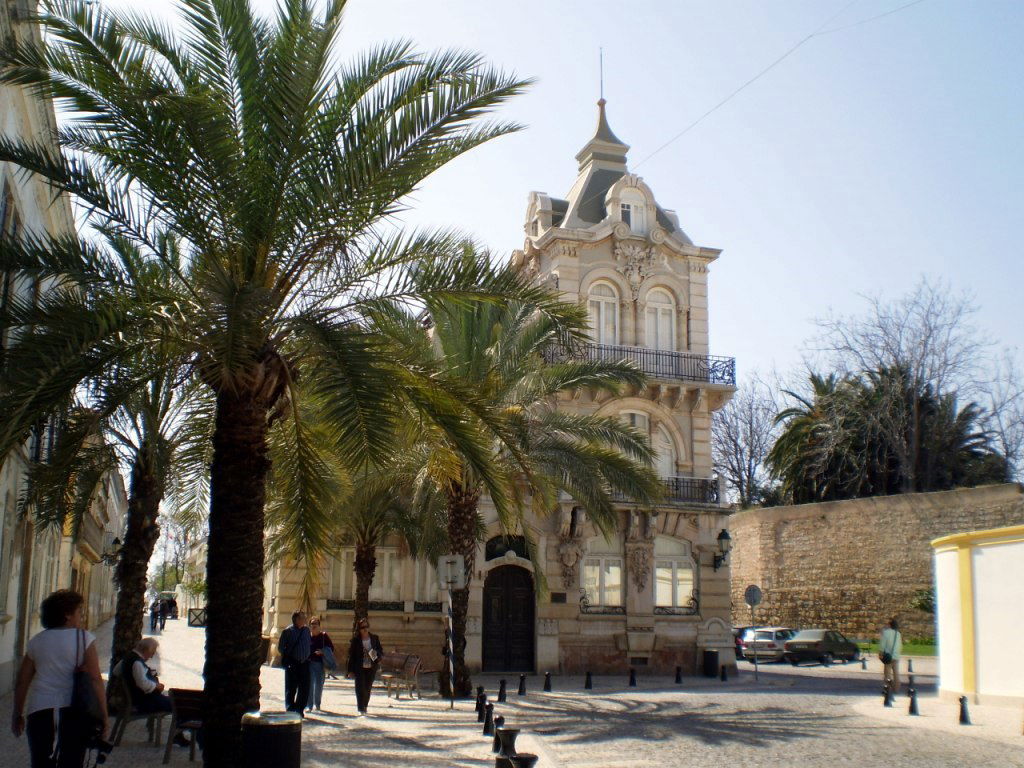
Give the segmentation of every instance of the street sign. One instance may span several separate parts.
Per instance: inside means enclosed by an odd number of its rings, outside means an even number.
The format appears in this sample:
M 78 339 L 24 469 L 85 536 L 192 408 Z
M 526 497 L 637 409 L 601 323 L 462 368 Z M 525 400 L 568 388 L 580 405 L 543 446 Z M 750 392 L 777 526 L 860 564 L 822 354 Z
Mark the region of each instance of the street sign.
M 466 577 L 463 554 L 449 554 L 439 557 L 437 567 L 439 585 L 443 588 L 451 590 L 460 590 L 466 588 Z
M 749 585 L 744 592 L 744 600 L 746 604 L 752 608 L 760 604 L 763 598 L 762 590 L 757 585 Z

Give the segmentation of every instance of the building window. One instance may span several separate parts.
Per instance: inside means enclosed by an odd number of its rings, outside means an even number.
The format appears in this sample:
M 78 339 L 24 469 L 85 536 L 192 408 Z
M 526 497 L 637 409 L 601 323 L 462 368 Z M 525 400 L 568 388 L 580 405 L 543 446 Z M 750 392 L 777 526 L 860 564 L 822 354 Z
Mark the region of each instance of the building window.
M 648 348 L 659 350 L 676 351 L 675 330 L 675 304 L 670 294 L 665 289 L 655 288 L 648 292 L 645 313 L 645 341 Z
M 330 582 L 330 598 L 337 600 L 349 600 L 354 599 L 354 550 L 348 549 L 337 554 L 332 560 Z
M 675 477 L 677 473 L 678 454 L 675 442 L 667 427 L 662 424 L 657 424 L 652 429 L 649 417 L 644 413 L 628 411 L 620 414 L 621 418 L 629 425 L 647 437 L 654 453 L 653 467 L 659 476 L 664 478 Z
M 620 205 L 621 219 L 627 226 L 632 226 L 632 214 L 631 205 L 626 203 Z
M 598 282 L 591 286 L 588 297 L 588 308 L 592 337 L 596 343 L 607 345 L 618 345 L 618 293 L 613 286 L 605 282 Z
M 582 584 L 590 605 L 597 607 L 618 607 L 624 605 L 623 586 L 623 561 L 621 542 L 615 541 L 608 543 L 601 537 L 596 537 L 588 542 L 588 552 L 582 562 Z
M 620 207 L 621 219 L 630 229 L 632 233 L 643 235 L 647 233 L 646 199 L 643 193 L 637 188 L 627 188 L 622 191 Z
M 539 224 L 538 220 L 534 219 L 530 225 L 530 235 L 536 237 L 539 232 Z
M 694 597 L 695 583 L 695 570 L 689 543 L 664 536 L 658 536 L 655 541 L 655 607 L 680 609 L 690 606 Z

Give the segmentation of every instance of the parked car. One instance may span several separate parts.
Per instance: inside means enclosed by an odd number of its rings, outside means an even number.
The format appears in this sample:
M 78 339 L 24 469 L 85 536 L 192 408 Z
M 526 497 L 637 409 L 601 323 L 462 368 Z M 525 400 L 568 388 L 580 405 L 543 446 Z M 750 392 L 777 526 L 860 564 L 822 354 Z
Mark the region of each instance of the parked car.
M 806 629 L 799 632 L 784 643 L 785 659 L 795 666 L 803 661 L 817 661 L 824 665 L 831 664 L 834 660 L 851 661 L 859 660 L 861 653 L 859 647 L 836 630 L 818 629 Z
M 732 631 L 734 636 L 735 652 L 737 661 L 744 658 L 744 647 L 743 638 L 746 632 L 751 627 L 747 626 L 735 626 Z
M 784 627 L 761 627 L 757 628 L 749 628 L 743 638 L 744 652 L 744 657 L 752 662 L 755 656 L 758 661 L 779 661 L 783 659 L 785 642 L 796 633 L 795 629 Z

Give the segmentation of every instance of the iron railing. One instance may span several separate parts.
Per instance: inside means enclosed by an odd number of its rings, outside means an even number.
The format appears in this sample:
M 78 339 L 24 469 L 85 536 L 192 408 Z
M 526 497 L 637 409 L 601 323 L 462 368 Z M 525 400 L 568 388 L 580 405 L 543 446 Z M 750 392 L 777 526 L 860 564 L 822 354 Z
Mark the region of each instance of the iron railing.
M 678 477 L 662 477 L 661 481 L 665 489 L 664 501 L 716 505 L 720 504 L 720 491 L 718 481 L 713 479 Z M 613 493 L 612 498 L 617 501 L 631 501 L 625 494 Z
M 690 381 L 735 386 L 736 380 L 735 358 L 692 354 L 619 345 L 586 343 L 570 348 L 549 348 L 544 357 L 550 362 L 568 359 L 613 362 L 625 360 L 632 362 L 644 373 L 654 378 Z

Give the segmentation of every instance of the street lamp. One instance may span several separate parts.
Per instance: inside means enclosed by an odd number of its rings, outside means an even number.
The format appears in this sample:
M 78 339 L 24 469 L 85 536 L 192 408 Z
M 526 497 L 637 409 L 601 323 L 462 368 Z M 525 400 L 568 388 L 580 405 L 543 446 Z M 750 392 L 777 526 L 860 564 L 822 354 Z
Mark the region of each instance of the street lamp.
M 726 529 L 722 529 L 717 538 L 720 554 L 715 554 L 713 560 L 713 568 L 716 572 L 722 565 L 726 563 L 731 546 L 731 537 Z

